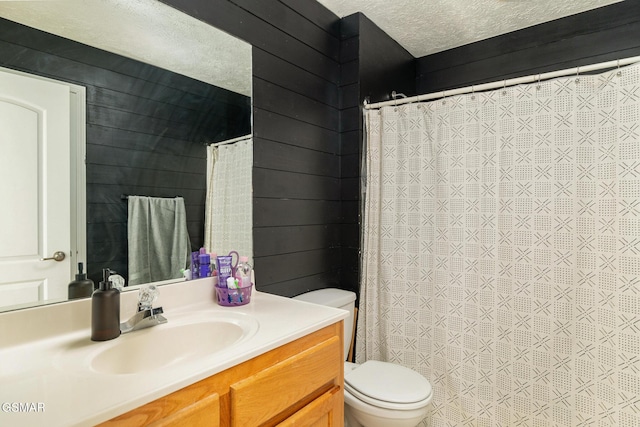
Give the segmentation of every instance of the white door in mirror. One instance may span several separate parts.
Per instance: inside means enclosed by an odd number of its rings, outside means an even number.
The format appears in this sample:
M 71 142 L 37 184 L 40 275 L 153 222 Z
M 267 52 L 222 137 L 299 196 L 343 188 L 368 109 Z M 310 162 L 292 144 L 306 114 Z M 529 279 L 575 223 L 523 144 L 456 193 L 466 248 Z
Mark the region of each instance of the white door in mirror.
M 0 196 L 3 202 L 0 217 L 0 307 L 17 306 L 47 300 L 66 300 L 70 268 L 70 167 L 70 92 L 68 86 L 2 71 L 0 71 Z M 67 255 L 63 257 L 55 256 L 59 252 Z

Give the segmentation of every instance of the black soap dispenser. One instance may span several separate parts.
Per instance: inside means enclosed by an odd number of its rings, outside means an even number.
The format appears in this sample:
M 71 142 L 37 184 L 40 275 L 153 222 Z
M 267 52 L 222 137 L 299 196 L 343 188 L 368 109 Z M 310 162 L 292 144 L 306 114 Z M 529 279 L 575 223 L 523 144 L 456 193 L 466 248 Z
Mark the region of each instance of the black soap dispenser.
M 83 271 L 83 263 L 78 263 L 78 273 L 75 277 L 75 280 L 69 283 L 68 288 L 68 298 L 69 300 L 73 299 L 90 297 L 94 291 L 94 282 L 90 279 L 88 279 L 86 274 Z
M 92 318 L 91 329 L 91 340 L 96 341 L 104 341 L 116 338 L 120 335 L 120 293 L 118 289 L 113 288 L 109 278 L 111 270 L 107 269 L 103 269 L 103 280 L 99 284 L 99 288 L 92 293 L 92 307 L 91 314 Z

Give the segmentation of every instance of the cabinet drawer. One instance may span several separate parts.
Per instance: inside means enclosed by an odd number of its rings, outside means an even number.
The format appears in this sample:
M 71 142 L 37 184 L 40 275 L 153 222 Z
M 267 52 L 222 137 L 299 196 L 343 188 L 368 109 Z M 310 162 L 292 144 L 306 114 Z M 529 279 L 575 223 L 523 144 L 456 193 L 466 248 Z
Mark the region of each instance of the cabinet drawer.
M 200 390 L 186 388 L 173 393 L 101 424 L 100 427 L 114 426 L 119 427 L 165 427 L 170 426 L 200 427 L 198 426 L 216 427 L 220 426 L 220 399 L 218 393 L 211 393 L 203 396 Z
M 332 389 L 313 401 L 309 404 L 281 423 L 276 427 L 336 427 L 342 425 L 344 416 L 343 407 L 342 388 L 337 386 Z
M 218 394 L 214 394 L 181 409 L 176 412 L 148 425 L 148 427 L 195 427 L 200 426 L 215 427 L 219 427 L 220 423 L 219 398 Z
M 262 424 L 304 400 L 328 384 L 335 385 L 341 385 L 341 379 L 343 350 L 340 337 L 334 337 L 274 365 L 246 379 L 233 384 L 230 389 L 231 399 L 231 414 L 232 426 L 236 427 L 257 426 Z

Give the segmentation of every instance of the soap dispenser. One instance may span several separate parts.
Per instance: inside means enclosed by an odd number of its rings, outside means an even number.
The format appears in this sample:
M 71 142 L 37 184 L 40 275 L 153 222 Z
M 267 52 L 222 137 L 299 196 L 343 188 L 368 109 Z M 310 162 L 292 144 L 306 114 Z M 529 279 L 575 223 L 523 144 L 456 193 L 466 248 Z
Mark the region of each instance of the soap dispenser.
M 109 279 L 111 272 L 109 269 L 103 269 L 103 279 L 99 284 L 99 288 L 92 293 L 92 307 L 91 314 L 92 318 L 91 329 L 91 340 L 96 341 L 104 341 L 116 338 L 120 335 L 120 293 L 118 289 L 113 288 Z
M 94 282 L 90 279 L 88 279 L 86 273 L 83 273 L 83 264 L 81 261 L 78 265 L 78 274 L 75 275 L 75 280 L 69 283 L 68 288 L 68 300 L 80 298 L 90 297 L 94 291 Z

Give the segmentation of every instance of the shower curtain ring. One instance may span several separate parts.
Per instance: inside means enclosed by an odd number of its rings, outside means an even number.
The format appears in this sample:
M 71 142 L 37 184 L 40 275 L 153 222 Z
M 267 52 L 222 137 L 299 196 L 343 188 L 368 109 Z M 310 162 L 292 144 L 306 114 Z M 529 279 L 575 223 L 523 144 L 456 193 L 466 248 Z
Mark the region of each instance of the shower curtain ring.
M 474 85 L 472 85 L 472 92 L 471 99 L 474 100 L 475 100 L 475 92 Z
M 622 73 L 620 69 L 620 61 L 618 58 L 617 63 L 617 70 L 618 70 L 616 74 L 619 78 L 622 74 Z
M 506 91 L 506 80 L 504 80 L 503 83 L 503 88 L 502 95 L 505 96 L 507 92 Z
M 539 90 L 541 89 L 541 85 L 540 83 L 541 79 L 541 75 L 539 74 L 538 73 L 537 80 L 537 84 L 536 89 Z
M 445 105 L 446 103 L 446 92 L 444 91 L 442 91 L 442 105 Z
M 576 70 L 576 76 L 575 83 L 579 83 L 580 81 L 579 77 L 580 67 L 577 67 Z

